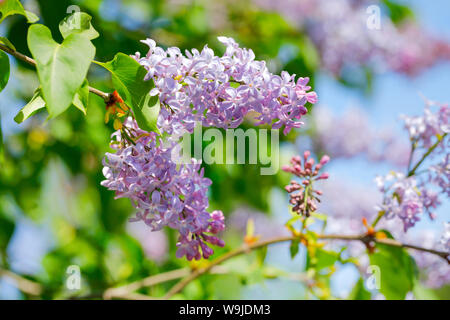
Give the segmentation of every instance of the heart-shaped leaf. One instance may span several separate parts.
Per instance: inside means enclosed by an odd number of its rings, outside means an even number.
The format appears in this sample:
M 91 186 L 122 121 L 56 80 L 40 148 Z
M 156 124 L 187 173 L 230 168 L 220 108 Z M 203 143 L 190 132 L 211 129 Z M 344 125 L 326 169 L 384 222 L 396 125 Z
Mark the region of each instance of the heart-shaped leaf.
M 156 96 L 150 96 L 149 93 L 154 86 L 153 80 L 144 81 L 147 70 L 131 57 L 122 53 L 118 53 L 113 60 L 105 63 L 96 62 L 109 71 L 112 76 L 113 85 L 127 105 L 132 109 L 139 127 L 147 131 L 153 131 L 158 132 L 156 123 L 160 108 L 159 98 Z
M 70 34 L 75 33 L 81 34 L 85 36 L 91 40 L 97 38 L 99 34 L 93 27 L 91 23 L 92 18 L 89 14 L 82 12 L 75 12 L 62 20 L 59 25 L 59 29 L 63 37 L 63 38 L 67 38 Z
M 95 55 L 95 48 L 87 37 L 77 33 L 70 34 L 60 45 L 53 40 L 49 29 L 42 25 L 33 25 L 29 28 L 28 37 L 28 44 L 31 52 L 36 61 L 38 75 L 42 89 L 42 95 L 45 101 L 50 118 L 54 117 L 62 113 L 72 104 L 75 94 L 84 82 L 91 62 Z
M 34 14 L 30 12 L 25 10 L 19 0 L 7 0 L 0 3 L 0 24 L 8 16 L 17 14 L 22 15 L 26 17 L 29 23 L 33 23 L 39 20 L 39 17 L 38 17 Z

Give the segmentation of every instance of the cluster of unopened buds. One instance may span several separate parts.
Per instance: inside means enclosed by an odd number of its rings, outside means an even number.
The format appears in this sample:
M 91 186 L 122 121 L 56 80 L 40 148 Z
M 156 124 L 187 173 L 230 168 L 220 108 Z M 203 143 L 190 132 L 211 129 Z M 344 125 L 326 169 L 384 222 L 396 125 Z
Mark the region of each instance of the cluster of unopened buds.
M 323 173 L 319 174 L 319 172 L 326 163 L 330 160 L 329 156 L 325 155 L 322 157 L 319 163 L 315 165 L 315 160 L 310 155 L 310 151 L 305 151 L 303 155 L 303 162 L 300 156 L 294 156 L 291 160 L 291 165 L 283 166 L 282 170 L 293 174 L 302 179 L 301 183 L 293 180 L 284 188 L 290 195 L 290 203 L 293 207 L 293 211 L 308 218 L 311 212 L 317 211 L 317 206 L 320 201 L 319 196 L 322 195 L 322 191 L 314 189 L 313 182 L 319 180 L 328 179 L 329 175 L 328 173 Z

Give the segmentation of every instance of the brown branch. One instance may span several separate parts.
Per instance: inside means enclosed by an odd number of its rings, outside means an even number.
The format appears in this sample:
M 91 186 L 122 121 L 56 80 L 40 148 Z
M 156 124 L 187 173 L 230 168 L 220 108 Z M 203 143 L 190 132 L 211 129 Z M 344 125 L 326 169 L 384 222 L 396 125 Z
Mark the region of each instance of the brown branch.
M 34 282 L 19 275 L 11 271 L 4 269 L 0 269 L 0 277 L 2 277 L 9 278 L 14 285 L 21 291 L 27 294 L 35 296 L 39 296 L 42 292 L 43 291 L 42 286 L 38 283 Z
M 296 240 L 302 237 L 302 235 L 298 236 L 288 236 L 280 237 L 255 243 L 251 245 L 245 245 L 240 248 L 229 252 L 211 262 L 207 267 L 195 270 L 185 278 L 173 286 L 163 298 L 164 299 L 169 299 L 184 289 L 188 284 L 209 271 L 214 267 L 223 262 L 241 254 L 247 253 L 252 250 L 273 244 Z M 402 243 L 392 239 L 377 239 L 374 237 L 364 234 L 362 235 L 352 235 L 348 236 L 338 235 L 318 235 L 319 239 L 354 241 L 360 241 L 366 244 L 372 242 L 383 244 L 391 246 L 412 249 L 438 255 L 450 263 L 449 257 L 449 253 L 434 250 L 412 245 Z
M 188 268 L 182 268 L 180 269 L 174 270 L 162 273 L 145 278 L 120 287 L 110 288 L 105 291 L 103 295 L 104 299 L 121 298 L 125 298 L 129 296 L 129 294 L 139 289 L 145 287 L 149 287 L 161 283 L 172 280 L 181 278 L 185 276 L 189 275 L 190 271 Z
M 36 61 L 33 59 L 4 45 L 0 43 L 0 50 L 1 50 L 13 56 L 18 59 L 27 63 L 35 67 L 36 67 Z M 102 98 L 105 102 L 109 101 L 110 97 L 110 95 L 109 94 L 92 87 L 89 87 L 89 91 L 94 94 Z

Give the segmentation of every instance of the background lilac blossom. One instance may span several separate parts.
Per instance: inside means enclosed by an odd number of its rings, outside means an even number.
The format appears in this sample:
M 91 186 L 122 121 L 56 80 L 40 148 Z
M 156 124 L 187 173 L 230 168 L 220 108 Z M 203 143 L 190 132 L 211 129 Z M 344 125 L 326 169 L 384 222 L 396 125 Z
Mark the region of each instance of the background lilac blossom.
M 317 47 L 321 57 L 322 67 L 336 75 L 340 75 L 344 68 L 349 67 L 370 65 L 379 71 L 390 70 L 407 74 L 416 74 L 440 60 L 448 60 L 450 56 L 450 46 L 448 42 L 436 38 L 424 31 L 422 27 L 410 20 L 404 21 L 399 25 L 395 25 L 393 21 L 383 15 L 381 21 L 380 30 L 367 28 L 367 23 L 369 16 L 366 9 L 371 5 L 378 5 L 381 10 L 382 1 L 350 0 L 340 0 L 331 2 L 326 0 L 302 0 L 298 1 L 286 0 L 275 1 L 267 0 L 252 0 L 255 4 L 267 10 L 273 10 L 279 12 L 299 28 L 307 33 Z

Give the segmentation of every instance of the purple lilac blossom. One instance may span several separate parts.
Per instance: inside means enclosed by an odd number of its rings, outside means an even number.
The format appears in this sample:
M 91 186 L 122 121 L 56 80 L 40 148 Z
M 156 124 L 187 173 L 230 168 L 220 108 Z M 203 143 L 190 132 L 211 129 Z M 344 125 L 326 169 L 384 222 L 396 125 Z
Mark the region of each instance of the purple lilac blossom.
M 196 121 L 201 122 L 203 126 L 212 126 L 226 129 L 235 128 L 241 124 L 245 115 L 252 111 L 256 113 L 257 124 L 270 124 L 275 130 L 284 127 L 283 133 L 287 134 L 291 129 L 300 127 L 303 123 L 298 121 L 307 111 L 305 103 L 317 103 L 317 96 L 308 85 L 309 78 L 299 78 L 295 82 L 295 76 L 283 71 L 280 76 L 272 74 L 268 70 L 264 61 L 255 60 L 255 55 L 251 49 L 242 49 L 232 38 L 218 37 L 219 41 L 226 45 L 226 50 L 223 56 L 216 56 L 212 50 L 206 46 L 200 51 L 193 49 L 182 54 L 179 48 L 173 47 L 164 50 L 156 45 L 155 40 L 149 39 L 142 41 L 150 48 L 145 58 L 138 53 L 133 57 L 148 70 L 145 80 L 153 79 L 155 86 L 150 95 L 159 95 L 160 100 L 165 108 L 161 109 L 158 120 L 158 126 L 161 132 L 167 132 L 168 134 L 179 133 L 183 130 L 192 132 Z
M 446 252 L 448 252 L 450 256 L 450 221 L 448 222 L 444 223 L 444 231 L 442 235 L 440 240 L 440 244 Z
M 434 183 L 440 188 L 442 193 L 447 195 L 447 197 L 450 197 L 450 153 L 447 153 L 442 160 L 442 161 L 437 164 L 430 166 L 429 173 L 429 180 Z
M 136 217 L 130 221 L 142 221 L 154 231 L 160 230 L 166 226 L 179 231 L 177 257 L 186 256 L 187 260 L 206 258 L 213 254 L 213 250 L 206 244 L 223 246 L 224 242 L 215 236 L 225 228 L 223 215 L 221 211 L 207 212 L 208 204 L 207 190 L 212 181 L 203 176 L 203 169 L 200 169 L 200 162 L 193 159 L 191 163 L 178 166 L 172 161 L 171 154 L 172 148 L 175 144 L 167 146 L 158 138 L 157 133 L 142 131 L 131 117 L 125 120 L 123 130 L 127 131 L 134 144 L 123 138 L 120 130 L 114 133 L 111 145 L 116 153 L 107 153 L 103 162 L 104 166 L 103 173 L 106 179 L 102 185 L 116 192 L 116 198 L 129 197 L 137 210 Z
M 336 116 L 330 109 L 322 105 L 314 107 L 312 123 L 314 133 L 313 140 L 315 145 L 329 154 L 334 158 L 352 158 L 363 154 L 369 161 L 376 162 L 389 162 L 397 166 L 407 166 L 410 149 L 407 140 L 403 141 L 393 131 L 388 128 L 377 128 L 370 124 L 369 117 L 361 108 L 351 107 L 340 116 Z M 335 129 L 338 122 L 339 130 Z
M 397 26 L 389 17 L 381 15 L 380 29 L 367 27 L 370 14 L 366 11 L 370 5 L 382 5 L 380 1 L 352 0 L 281 0 L 277 1 L 267 0 L 252 0 L 258 5 L 266 10 L 277 11 L 301 30 L 307 33 L 318 49 L 324 68 L 334 74 L 339 76 L 345 67 L 372 65 L 380 71 L 391 70 L 411 75 L 416 74 L 440 60 L 450 60 L 450 47 L 449 43 L 431 36 L 412 20 L 406 20 Z
M 429 100 L 425 99 L 425 103 L 424 114 L 420 116 L 402 116 L 405 126 L 405 128 L 408 132 L 411 140 L 419 142 L 419 147 L 428 148 L 432 146 L 437 135 L 442 135 L 450 132 L 450 107 L 446 104 L 442 104 Z M 448 146 L 448 141 L 444 141 L 441 145 L 441 150 Z M 431 108 L 436 108 L 439 110 L 435 111 Z

